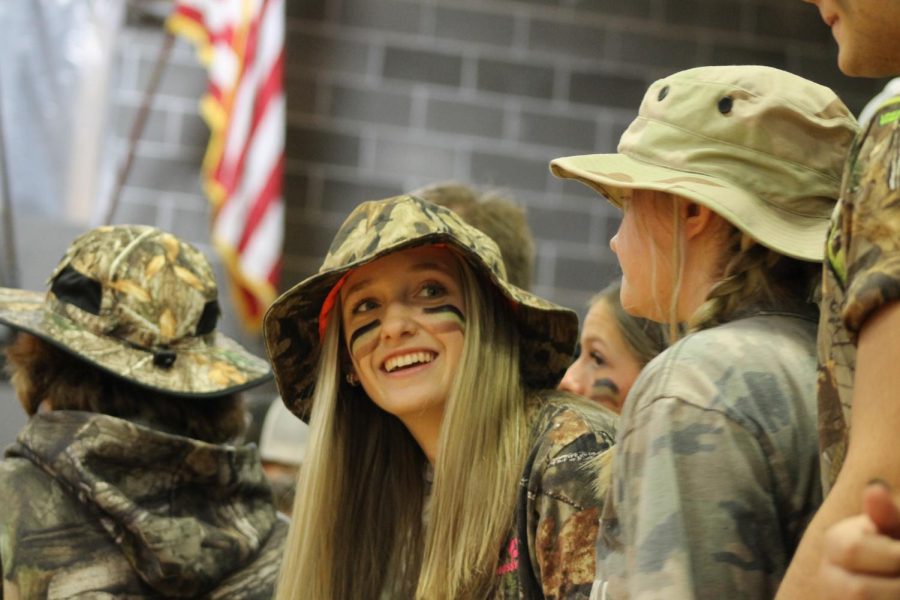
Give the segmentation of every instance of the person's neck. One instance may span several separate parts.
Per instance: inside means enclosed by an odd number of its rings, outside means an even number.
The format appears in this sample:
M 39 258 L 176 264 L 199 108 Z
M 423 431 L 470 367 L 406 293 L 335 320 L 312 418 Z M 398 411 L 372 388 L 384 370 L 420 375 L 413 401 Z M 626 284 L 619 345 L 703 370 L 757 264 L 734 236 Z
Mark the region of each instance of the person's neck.
M 721 275 L 721 247 L 708 242 L 694 244 L 688 251 L 684 266 L 677 308 L 677 315 L 680 322 L 687 323 L 690 319 L 706 300 L 711 289 Z
M 399 417 L 418 444 L 429 461 L 433 466 L 438 452 L 440 433 L 443 417 L 443 406 L 426 409 L 413 414 Z

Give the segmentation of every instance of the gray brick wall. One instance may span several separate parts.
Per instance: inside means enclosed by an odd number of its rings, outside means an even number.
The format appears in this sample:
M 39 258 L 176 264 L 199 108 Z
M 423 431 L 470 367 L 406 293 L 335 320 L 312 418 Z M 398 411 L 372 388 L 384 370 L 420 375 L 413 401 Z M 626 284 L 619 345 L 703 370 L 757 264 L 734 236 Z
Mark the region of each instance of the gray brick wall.
M 617 213 L 586 188 L 548 176 L 547 161 L 562 154 L 614 151 L 617 139 L 634 115 L 644 89 L 651 81 L 672 71 L 704 64 L 755 63 L 785 68 L 835 88 L 856 111 L 883 83 L 845 78 L 835 67 L 835 47 L 815 8 L 796 0 L 289 0 L 287 11 L 287 70 L 288 118 L 285 192 L 288 205 L 284 286 L 309 275 L 318 265 L 332 235 L 347 212 L 360 201 L 392 195 L 439 179 L 454 179 L 503 188 L 525 205 L 539 242 L 535 291 L 577 309 L 618 271 L 607 242 L 617 225 Z M 204 244 L 209 213 L 195 176 L 207 135 L 196 111 L 196 95 L 203 90 L 204 75 L 187 43 L 179 42 L 166 74 L 118 219 L 149 220 Z M 162 38 L 158 28 L 134 25 L 123 45 L 115 122 L 123 138 Z

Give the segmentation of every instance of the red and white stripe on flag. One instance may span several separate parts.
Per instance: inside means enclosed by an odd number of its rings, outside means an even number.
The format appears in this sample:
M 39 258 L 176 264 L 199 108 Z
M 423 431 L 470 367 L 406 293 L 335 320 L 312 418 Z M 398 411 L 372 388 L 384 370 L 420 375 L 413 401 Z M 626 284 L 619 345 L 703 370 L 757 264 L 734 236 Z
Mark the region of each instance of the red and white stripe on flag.
M 201 112 L 212 132 L 202 167 L 205 191 L 213 205 L 212 241 L 227 265 L 238 308 L 246 327 L 258 330 L 265 310 L 275 297 L 280 268 L 284 227 L 284 205 L 282 193 L 282 177 L 284 164 L 285 102 L 282 81 L 284 53 L 284 0 L 177 0 L 167 23 L 168 30 L 193 40 L 209 76 L 208 90 L 201 102 Z

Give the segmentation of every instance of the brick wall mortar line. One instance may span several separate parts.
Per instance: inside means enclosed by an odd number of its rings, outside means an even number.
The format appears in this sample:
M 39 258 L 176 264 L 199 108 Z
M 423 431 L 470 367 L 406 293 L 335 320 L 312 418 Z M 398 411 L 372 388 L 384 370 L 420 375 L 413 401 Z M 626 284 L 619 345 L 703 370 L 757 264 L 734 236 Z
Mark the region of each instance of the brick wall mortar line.
M 511 100 L 519 110 L 542 113 L 552 117 L 568 117 L 592 120 L 603 118 L 633 119 L 637 108 L 600 107 L 595 105 L 570 103 L 556 103 L 546 100 L 535 102 L 530 99 L 519 97 L 505 96 L 506 102 L 484 103 L 483 107 L 503 110 L 508 107 Z M 361 123 L 388 131 L 408 129 L 404 126 L 387 123 L 377 123 L 321 114 L 312 115 L 290 111 L 287 116 L 287 124 L 320 127 L 335 125 L 334 130 L 352 134 Z M 411 96 L 421 89 L 428 97 L 451 102 L 460 98 L 442 97 L 432 93 L 432 89 L 425 86 L 416 87 L 412 86 L 407 91 Z M 428 129 L 429 135 L 466 135 Z M 479 145 L 483 145 L 486 141 L 480 138 Z M 502 94 L 497 94 L 500 98 L 504 98 Z M 503 139 L 512 139 L 504 135 Z M 462 102 L 469 102 L 467 98 Z

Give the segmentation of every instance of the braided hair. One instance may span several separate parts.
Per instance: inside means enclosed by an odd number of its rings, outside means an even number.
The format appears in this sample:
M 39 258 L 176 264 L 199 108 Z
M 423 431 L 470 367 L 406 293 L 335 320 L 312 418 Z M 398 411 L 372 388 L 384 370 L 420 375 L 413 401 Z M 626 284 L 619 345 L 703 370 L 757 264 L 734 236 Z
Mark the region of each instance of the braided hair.
M 711 288 L 704 303 L 694 312 L 688 323 L 688 332 L 698 331 L 763 310 L 790 311 L 815 318 L 819 315 L 815 297 L 820 279 L 820 264 L 794 259 L 763 246 L 747 234 L 730 225 L 730 231 L 726 240 L 725 262 L 721 277 Z

